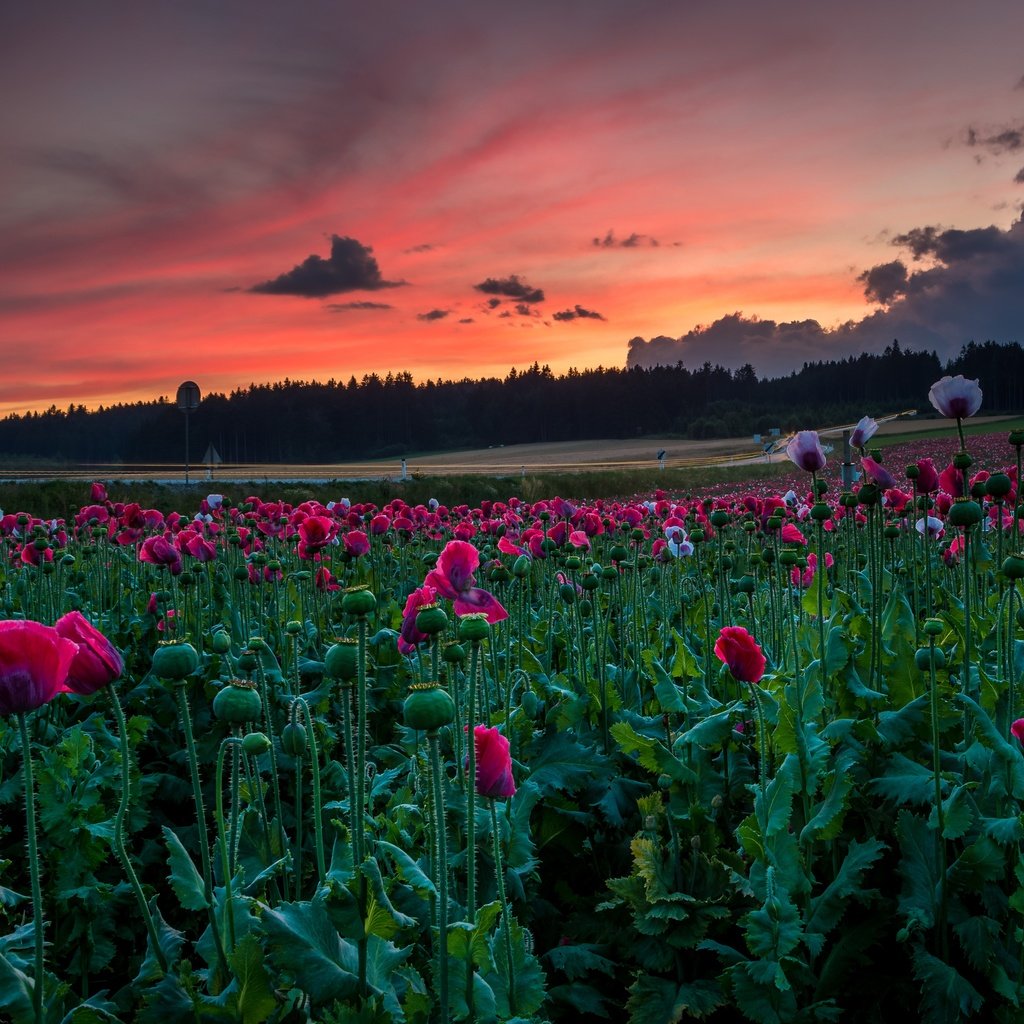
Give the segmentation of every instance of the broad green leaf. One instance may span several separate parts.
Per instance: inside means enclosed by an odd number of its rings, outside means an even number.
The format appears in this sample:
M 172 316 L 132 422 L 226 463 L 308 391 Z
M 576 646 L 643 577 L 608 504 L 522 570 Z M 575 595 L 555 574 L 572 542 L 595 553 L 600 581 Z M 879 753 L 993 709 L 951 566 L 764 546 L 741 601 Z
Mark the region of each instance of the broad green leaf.
M 614 974 L 617 967 L 616 962 L 596 952 L 607 948 L 591 944 L 567 944 L 554 947 L 543 955 L 555 970 L 562 971 L 570 981 L 585 977 L 590 973 L 596 971 L 610 976 Z
M 686 782 L 695 781 L 696 775 L 676 758 L 661 741 L 642 736 L 627 722 L 621 720 L 611 727 L 610 732 L 622 752 L 628 754 L 637 753 L 639 764 L 654 774 L 666 774 L 677 781 Z
M 0 1008 L 7 1011 L 13 1024 L 33 1024 L 35 1017 L 32 1002 L 34 987 L 32 978 L 20 969 L 14 966 L 6 956 L 0 953 Z
M 598 777 L 607 777 L 614 769 L 611 761 L 594 746 L 584 743 L 571 732 L 562 732 L 545 737 L 545 742 L 538 755 L 531 760 L 529 780 L 543 795 L 571 790 L 586 784 Z
M 642 659 L 654 681 L 654 691 L 660 707 L 663 712 L 681 712 L 685 710 L 685 705 L 679 688 L 660 662 L 655 656 L 653 650 L 647 649 L 642 653 Z
M 899 863 L 899 872 L 903 880 L 899 903 L 899 910 L 907 920 L 908 926 L 917 925 L 926 928 L 932 928 L 938 903 L 938 888 L 940 877 L 934 832 L 928 828 L 927 821 L 904 810 L 898 814 L 897 829 L 902 857 Z
M 379 841 L 375 844 L 377 849 L 384 850 L 393 861 L 399 878 L 408 885 L 421 896 L 425 898 L 436 896 L 436 888 L 433 882 L 412 858 L 405 851 L 390 843 L 383 841 Z
M 170 877 L 171 885 L 181 905 L 186 909 L 196 911 L 206 909 L 207 905 L 203 879 L 177 835 L 169 827 L 163 826 L 163 832 L 168 849 L 168 861 L 171 871 Z
M 263 910 L 262 921 L 266 934 L 270 959 L 279 970 L 286 972 L 316 1005 L 352 997 L 358 990 L 358 960 L 356 947 L 339 936 L 328 917 L 322 899 L 318 898 L 311 902 L 281 904 L 276 908 Z
M 681 984 L 672 980 L 641 974 L 629 989 L 630 994 L 627 1006 L 630 1024 L 677 1024 L 685 1016 L 702 1020 L 725 1003 L 725 996 L 717 981 L 710 979 L 701 979 L 689 984 Z
M 502 916 L 500 924 L 490 941 L 490 953 L 494 971 L 486 973 L 486 979 L 494 992 L 496 1009 L 503 1018 L 524 1015 L 529 1018 L 539 1009 L 545 998 L 545 977 L 537 958 L 527 950 L 525 931 L 506 911 Z M 510 971 L 507 955 L 506 928 L 511 944 L 513 970 Z
M 801 831 L 801 843 L 816 838 L 835 838 L 835 825 L 847 806 L 847 797 L 853 787 L 853 778 L 844 771 L 836 771 L 831 777 L 831 785 L 825 798 L 814 810 L 813 815 Z
M 264 953 L 257 939 L 250 933 L 241 940 L 228 958 L 237 986 L 231 997 L 233 1008 L 244 1024 L 263 1024 L 276 1009 L 277 1003 L 272 982 L 264 964 Z
M 792 951 L 800 942 L 802 931 L 800 913 L 785 890 L 773 886 L 773 891 L 760 908 L 751 912 L 740 922 L 743 927 L 748 948 L 755 957 L 779 961 Z
M 977 1012 L 984 1002 L 983 998 L 966 979 L 950 966 L 920 947 L 915 947 L 913 955 L 913 974 L 921 984 L 922 996 L 921 1001 L 922 1019 L 937 1021 L 961 1021 Z
M 862 890 L 862 877 L 886 849 L 886 845 L 874 837 L 862 842 L 852 841 L 845 857 L 835 877 L 822 892 L 811 900 L 807 930 L 826 935 L 834 929 L 842 919 L 850 899 L 855 897 L 861 900 L 867 900 L 878 894 L 876 890 Z
M 975 814 L 970 801 L 968 791 L 965 786 L 956 786 L 948 797 L 942 801 L 943 817 L 943 836 L 948 839 L 959 839 L 969 830 L 975 819 Z M 929 822 L 930 827 L 938 828 L 938 816 L 934 805 Z
M 159 913 L 156 896 L 149 902 L 149 908 L 156 930 L 158 943 L 169 969 L 173 968 L 184 940 L 182 933 L 170 927 Z M 157 956 L 147 935 L 147 954 L 133 984 L 143 986 L 151 983 L 163 976 Z
M 769 838 L 787 827 L 792 813 L 792 800 L 798 786 L 800 777 L 800 765 L 796 754 L 789 754 L 784 760 L 775 775 L 768 783 L 763 794 L 759 787 L 755 787 L 755 812 L 762 825 L 765 837 Z
M 887 799 L 899 803 L 911 803 L 921 805 L 930 805 L 934 799 L 934 777 L 931 769 L 909 759 L 899 752 L 890 755 L 886 763 L 884 771 L 868 784 L 870 790 Z

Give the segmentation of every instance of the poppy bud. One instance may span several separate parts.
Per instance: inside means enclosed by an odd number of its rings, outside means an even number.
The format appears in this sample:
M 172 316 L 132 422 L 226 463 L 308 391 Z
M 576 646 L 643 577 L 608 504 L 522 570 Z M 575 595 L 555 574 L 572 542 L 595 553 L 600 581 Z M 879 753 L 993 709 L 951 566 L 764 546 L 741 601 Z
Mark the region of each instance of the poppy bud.
M 281 745 L 284 752 L 293 757 L 302 757 L 306 751 L 308 739 L 304 726 L 294 722 L 289 722 L 281 732 Z
M 270 750 L 272 745 L 270 740 L 263 732 L 254 732 L 246 735 L 242 741 L 242 748 L 247 755 L 254 756 L 258 756 Z

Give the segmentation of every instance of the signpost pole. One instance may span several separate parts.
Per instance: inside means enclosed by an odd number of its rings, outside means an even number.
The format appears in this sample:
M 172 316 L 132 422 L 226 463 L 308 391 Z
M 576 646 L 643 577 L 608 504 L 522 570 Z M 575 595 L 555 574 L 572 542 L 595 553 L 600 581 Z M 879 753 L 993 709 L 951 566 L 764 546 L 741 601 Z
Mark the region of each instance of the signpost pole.
M 189 485 L 190 456 L 189 449 L 189 418 L 191 413 L 197 409 L 200 403 L 200 389 L 194 381 L 185 381 L 178 387 L 176 399 L 177 406 L 185 415 L 185 451 L 184 470 L 185 484 Z

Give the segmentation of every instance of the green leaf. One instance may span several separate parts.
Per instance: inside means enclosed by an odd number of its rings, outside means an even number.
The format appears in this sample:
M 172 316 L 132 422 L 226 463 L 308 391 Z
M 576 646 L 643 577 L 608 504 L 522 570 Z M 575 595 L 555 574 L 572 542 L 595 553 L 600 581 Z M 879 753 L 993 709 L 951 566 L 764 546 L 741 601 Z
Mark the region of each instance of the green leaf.
M 275 966 L 292 977 L 296 985 L 307 994 L 315 1005 L 322 1005 L 337 999 L 346 999 L 356 994 L 358 987 L 358 956 L 354 945 L 340 938 L 327 915 L 322 899 L 318 897 L 311 902 L 281 904 L 276 908 L 263 910 L 262 921 L 267 937 L 269 955 Z
M 393 861 L 399 878 L 408 885 L 420 896 L 426 898 L 436 896 L 436 888 L 433 882 L 413 859 L 404 850 L 385 841 L 378 841 L 375 845 L 377 849 L 384 850 Z
M 852 655 L 852 646 L 841 625 L 833 625 L 829 630 L 826 641 L 825 670 L 826 677 L 830 678 L 837 672 L 846 667 Z
M 899 903 L 900 912 L 906 917 L 908 924 L 931 928 L 934 922 L 934 916 L 938 901 L 937 893 L 940 878 L 934 834 L 925 820 L 904 810 L 898 814 L 897 829 L 902 857 L 899 864 L 899 871 L 903 880 Z
M 515 1013 L 529 1016 L 539 1009 L 545 998 L 545 978 L 538 959 L 526 949 L 525 930 L 505 911 L 499 926 L 490 941 L 490 957 L 495 971 L 486 973 L 486 979 L 494 992 L 496 1009 L 502 1017 L 510 1017 Z M 512 956 L 514 973 L 510 974 L 506 952 L 507 948 L 505 934 L 506 927 L 511 938 Z
M 884 771 L 868 783 L 869 789 L 886 799 L 899 803 L 911 803 L 921 805 L 930 805 L 934 799 L 934 777 L 931 769 L 911 760 L 899 753 L 892 753 L 888 759 Z
M 658 740 L 640 735 L 628 722 L 620 721 L 611 726 L 610 732 L 622 752 L 628 754 L 637 753 L 640 765 L 654 774 L 667 774 L 676 781 L 689 782 L 696 780 L 696 775 L 671 753 L 665 745 Z
M 763 794 L 759 787 L 755 787 L 755 812 L 764 830 L 765 837 L 768 838 L 787 828 L 792 812 L 792 801 L 800 779 L 800 767 L 797 755 L 788 754 L 774 777 L 768 783 Z
M 372 858 L 360 865 L 359 871 L 369 882 L 369 896 L 365 924 L 365 933 L 385 939 L 391 939 L 402 929 L 410 929 L 416 926 L 415 920 L 395 909 L 385 891 L 383 881 L 378 863 Z
M 685 1015 L 701 1020 L 723 1005 L 725 1001 L 724 994 L 716 980 L 702 979 L 689 984 L 680 984 L 672 980 L 645 975 L 640 975 L 629 989 L 630 994 L 627 1006 L 630 1024 L 677 1024 Z
M 176 963 L 184 938 L 181 932 L 169 926 L 159 913 L 156 896 L 149 903 L 149 908 L 156 930 L 158 943 L 169 969 Z M 147 935 L 147 954 L 133 983 L 137 986 L 144 986 L 158 980 L 163 974 L 158 958 Z
M 264 965 L 264 953 L 258 940 L 250 933 L 241 940 L 228 958 L 238 990 L 231 994 L 232 1007 L 241 1018 L 243 1024 L 263 1024 L 276 1009 L 277 1003 L 270 977 Z
M 792 951 L 800 942 L 802 931 L 800 913 L 784 889 L 773 887 L 774 891 L 768 897 L 762 907 L 747 914 L 740 923 L 744 928 L 748 948 L 754 956 L 767 959 L 780 960 Z
M 616 962 L 605 957 L 596 951 L 605 947 L 588 944 L 568 944 L 554 947 L 543 955 L 554 969 L 563 972 L 570 981 L 584 977 L 595 970 L 612 977 L 617 967 Z
M 1004 876 L 1006 868 L 1006 856 L 993 840 L 985 836 L 980 836 L 975 842 L 966 848 L 960 856 L 949 868 L 949 880 L 970 891 L 976 891 L 985 882 L 997 881 Z
M 32 994 L 34 989 L 33 980 L 24 972 L 14 966 L 6 956 L 0 953 L 0 1008 L 10 1012 L 12 1024 L 33 1024 L 35 1017 L 32 1001 Z
M 958 1022 L 980 1010 L 984 1000 L 974 987 L 953 968 L 920 947 L 915 947 L 913 955 L 913 974 L 921 984 L 922 992 L 921 1007 L 923 1019 L 940 1022 Z
M 185 909 L 196 911 L 206 909 L 208 905 L 205 892 L 203 879 L 177 835 L 169 827 L 163 826 L 163 832 L 168 848 L 168 861 L 171 871 L 170 877 L 171 885 L 180 903 Z
M 529 781 L 544 795 L 569 791 L 583 786 L 598 778 L 608 777 L 615 770 L 609 759 L 595 747 L 584 743 L 571 732 L 561 732 L 545 737 L 544 744 L 537 756 L 531 759 Z
M 718 746 L 733 735 L 737 717 L 736 706 L 709 716 L 698 723 L 679 737 L 679 741 L 695 745 L 710 746 Z
M 948 839 L 958 839 L 967 833 L 974 821 L 975 814 L 969 799 L 967 787 L 958 785 L 942 803 L 944 820 L 943 825 L 943 836 Z M 933 805 L 929 823 L 930 827 L 937 828 L 938 824 L 938 815 Z
M 650 648 L 642 651 L 642 659 L 644 663 L 654 680 L 654 692 L 662 712 L 681 712 L 686 710 L 682 695 L 679 688 Z
M 801 831 L 801 843 L 816 838 L 825 838 L 834 839 L 836 831 L 833 827 L 845 809 L 847 802 L 846 798 L 853 787 L 853 779 L 848 773 L 837 766 L 837 770 L 831 775 L 832 783 L 824 799 L 817 807 L 813 815 Z
M 851 842 L 843 862 L 831 883 L 816 897 L 811 900 L 807 931 L 826 935 L 836 927 L 844 915 L 849 900 L 854 897 L 864 900 L 878 894 L 875 890 L 861 890 L 862 877 L 886 849 L 886 845 L 878 839 L 872 838 L 861 843 L 855 840 Z
M 985 833 L 1001 845 L 1006 846 L 1011 845 L 1024 839 L 1024 814 L 1006 818 L 981 818 L 981 824 Z
M 878 731 L 885 743 L 892 747 L 898 747 L 910 739 L 923 722 L 930 698 L 928 694 L 923 694 L 896 710 L 882 711 L 878 717 Z

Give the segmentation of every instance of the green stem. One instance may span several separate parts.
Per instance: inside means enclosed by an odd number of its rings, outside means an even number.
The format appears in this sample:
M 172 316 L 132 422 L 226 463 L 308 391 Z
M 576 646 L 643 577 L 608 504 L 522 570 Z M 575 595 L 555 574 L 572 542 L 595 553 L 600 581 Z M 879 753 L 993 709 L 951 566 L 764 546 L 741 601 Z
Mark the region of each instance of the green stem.
M 120 743 L 122 786 L 120 802 L 115 818 L 112 844 L 135 896 L 146 927 L 152 949 L 164 974 L 169 969 L 164 952 L 160 946 L 156 929 L 140 883 L 127 852 L 125 840 L 125 822 L 131 798 L 131 768 L 129 743 L 124 713 L 113 685 L 106 688 L 117 726 Z
M 471 654 L 467 696 L 467 766 L 466 787 L 467 791 L 466 852 L 466 867 L 467 889 L 466 899 L 467 919 L 472 925 L 475 921 L 476 907 L 476 755 L 475 738 L 477 680 L 480 664 L 480 641 L 474 640 L 471 644 Z M 474 967 L 472 949 L 467 953 L 466 976 L 466 999 L 469 1021 L 475 1020 Z
M 321 779 L 317 744 L 309 709 L 304 699 L 300 697 L 296 699 L 296 704 L 301 708 L 305 721 L 305 728 L 310 752 L 313 789 L 314 831 L 319 883 L 322 887 L 326 882 L 326 867 L 325 850 L 322 825 L 323 813 L 322 808 Z
M 45 1024 L 43 1011 L 45 975 L 44 970 L 44 923 L 37 842 L 33 774 L 31 760 L 31 747 L 24 712 L 18 712 L 18 719 L 23 761 L 27 842 L 30 870 L 33 911 L 35 958 L 34 979 L 32 999 L 36 1024 Z
M 940 948 L 943 961 L 948 961 L 948 939 L 946 923 L 947 913 L 947 881 L 946 852 L 944 832 L 944 812 L 942 798 L 939 726 L 938 715 L 939 710 L 935 666 L 935 636 L 929 636 L 929 671 L 931 718 L 931 734 L 933 758 L 933 771 L 937 824 L 936 843 L 940 869 L 940 902 L 937 926 L 939 934 Z
M 435 842 L 437 854 L 437 882 L 436 913 L 438 929 L 438 950 L 439 1024 L 449 1024 L 449 979 L 447 941 L 448 926 L 447 845 L 447 836 L 444 810 L 438 735 L 435 730 L 426 734 L 429 747 L 433 801 Z
M 239 742 L 235 737 L 228 737 L 221 742 L 218 751 L 215 780 L 215 813 L 218 847 L 220 852 L 225 893 L 225 908 L 224 913 L 227 936 L 227 949 L 233 953 L 235 946 L 235 940 L 231 878 L 231 867 L 226 836 L 226 827 L 223 802 L 223 787 L 222 782 L 225 754 L 229 746 L 236 746 Z
M 225 978 L 229 975 L 228 968 L 214 906 L 211 863 L 205 813 L 198 767 L 198 762 L 184 680 L 174 682 L 174 686 L 178 709 L 186 742 L 196 813 L 197 835 L 200 850 L 205 899 L 212 932 L 215 940 L 219 962 Z
M 515 970 L 511 933 L 511 916 L 506 891 L 495 800 L 491 798 L 490 803 L 494 859 L 498 893 L 504 928 L 504 942 L 508 973 L 508 988 L 509 1010 L 512 1016 L 516 1016 L 516 993 Z

